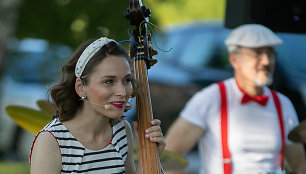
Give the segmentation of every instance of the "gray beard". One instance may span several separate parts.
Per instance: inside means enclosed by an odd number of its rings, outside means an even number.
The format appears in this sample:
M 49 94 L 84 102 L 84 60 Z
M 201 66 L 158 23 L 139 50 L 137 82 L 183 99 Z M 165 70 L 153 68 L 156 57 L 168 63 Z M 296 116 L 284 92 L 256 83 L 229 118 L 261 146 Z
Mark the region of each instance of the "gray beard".
M 258 86 L 260 87 L 267 86 L 271 85 L 273 81 L 273 77 L 271 73 L 270 75 L 269 73 L 268 78 L 266 81 L 261 80 L 257 78 L 254 79 L 254 81 L 257 87 Z

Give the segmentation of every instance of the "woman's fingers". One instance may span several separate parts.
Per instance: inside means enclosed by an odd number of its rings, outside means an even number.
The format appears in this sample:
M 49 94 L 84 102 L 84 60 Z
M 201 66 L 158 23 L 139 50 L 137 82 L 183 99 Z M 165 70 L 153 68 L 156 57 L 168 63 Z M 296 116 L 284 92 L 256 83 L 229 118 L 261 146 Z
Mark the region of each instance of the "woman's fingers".
M 146 129 L 146 133 L 152 133 L 150 132 L 160 131 L 161 133 L 161 126 L 160 128 L 161 121 L 157 119 L 155 119 L 151 121 L 151 125 L 152 125 L 150 128 Z
M 161 125 L 161 121 L 157 119 L 155 119 L 151 121 L 151 127 L 145 130 L 145 138 L 149 139 L 152 142 L 157 143 L 159 155 L 162 152 L 166 144 L 164 137 L 162 133 L 162 130 L 160 126 Z M 133 127 L 137 141 L 139 142 L 139 136 L 137 132 L 138 130 L 138 126 L 139 126 L 137 122 L 133 122 Z
M 157 143 L 159 155 L 162 152 L 166 144 L 165 140 L 163 136 L 161 126 L 160 128 L 161 121 L 157 119 L 155 119 L 151 121 L 151 124 L 153 126 L 147 129 L 146 130 L 146 138 L 150 139 L 151 142 L 153 142 Z
M 161 127 L 159 126 L 153 126 L 145 130 L 145 133 L 148 134 L 154 132 L 161 132 Z
M 163 137 L 153 137 L 149 139 L 151 140 L 149 141 L 157 143 L 161 145 L 165 145 L 166 144 Z
M 151 125 L 160 125 L 161 123 L 162 122 L 158 119 L 154 119 L 151 121 Z
M 148 133 L 144 136 L 147 138 L 152 138 L 159 137 L 163 137 L 162 133 L 159 131 L 157 131 L 155 132 Z

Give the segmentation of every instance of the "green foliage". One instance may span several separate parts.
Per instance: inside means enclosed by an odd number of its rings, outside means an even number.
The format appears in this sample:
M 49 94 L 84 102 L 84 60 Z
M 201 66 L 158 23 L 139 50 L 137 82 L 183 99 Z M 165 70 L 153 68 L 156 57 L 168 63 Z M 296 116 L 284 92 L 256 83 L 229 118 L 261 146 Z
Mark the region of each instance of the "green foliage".
M 52 43 L 62 43 L 70 46 L 74 48 L 89 38 L 97 38 L 103 36 L 107 36 L 119 40 L 125 40 L 129 38 L 128 31 L 129 26 L 129 21 L 125 19 L 124 14 L 129 5 L 129 0 L 92 0 L 88 1 L 82 0 L 24 0 L 20 9 L 19 18 L 17 25 L 16 36 L 20 38 L 30 37 L 46 39 Z M 207 0 L 203 1 L 197 0 L 142 0 L 142 4 L 151 9 L 152 13 L 150 21 L 160 26 L 172 23 L 203 19 L 223 19 L 224 15 L 225 0 Z
M 165 25 L 173 23 L 183 22 L 195 20 L 209 19 L 207 20 L 216 19 L 223 19 L 225 14 L 225 0 L 146 0 L 142 3 L 146 3 L 148 7 L 152 9 L 152 17 L 157 21 L 159 25 Z
M 0 163 L 0 173 L 3 174 L 29 174 L 30 172 L 30 167 L 28 163 L 17 163 L 3 162 L 5 163 Z
M 97 38 L 103 36 L 114 37 L 117 41 L 129 38 L 127 30 L 130 23 L 125 19 L 123 14 L 126 10 L 129 4 L 129 2 L 125 0 L 92 0 L 88 1 L 82 0 L 24 0 L 20 10 L 19 21 L 18 19 L 16 35 L 19 38 L 32 37 L 45 39 L 53 43 L 63 43 L 75 48 L 78 45 L 89 38 Z

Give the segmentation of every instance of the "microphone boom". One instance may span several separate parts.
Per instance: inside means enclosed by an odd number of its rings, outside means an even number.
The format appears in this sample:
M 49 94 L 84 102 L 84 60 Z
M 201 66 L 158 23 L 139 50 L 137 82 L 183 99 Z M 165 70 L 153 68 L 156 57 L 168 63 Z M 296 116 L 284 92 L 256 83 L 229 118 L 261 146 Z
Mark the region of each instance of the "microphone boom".
M 102 107 L 107 110 L 111 109 L 110 108 L 110 105 L 106 104 L 107 105 L 101 105 L 94 103 L 88 101 L 84 99 L 83 101 L 87 102 L 88 103 Z

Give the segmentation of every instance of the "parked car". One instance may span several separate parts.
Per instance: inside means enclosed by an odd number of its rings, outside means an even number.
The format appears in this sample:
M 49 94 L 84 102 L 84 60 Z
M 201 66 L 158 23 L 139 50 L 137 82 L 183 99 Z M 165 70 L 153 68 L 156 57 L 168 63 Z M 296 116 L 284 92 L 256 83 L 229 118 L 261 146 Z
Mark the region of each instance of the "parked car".
M 46 96 L 47 88 L 57 79 L 61 66 L 63 63 L 71 53 L 70 47 L 54 44 L 49 44 L 47 41 L 39 39 L 32 39 L 19 40 L 13 39 L 8 46 L 9 51 L 4 72 L 1 83 L 0 94 L 0 158 L 6 160 L 24 160 L 28 158 L 30 147 L 34 137 L 35 136 L 25 131 L 16 124 L 8 115 L 5 110 L 6 107 L 10 105 L 19 105 L 35 109 L 39 109 L 36 103 L 37 100 L 46 100 Z
M 233 70 L 228 60 L 228 54 L 224 42 L 231 30 L 224 27 L 223 24 L 218 22 L 212 23 L 198 21 L 196 22 L 180 25 L 176 25 L 164 29 L 167 39 L 163 46 L 164 35 L 155 35 L 152 46 L 160 53 L 154 57 L 158 60 L 157 64 L 149 69 L 148 74 L 150 85 L 152 104 L 154 116 L 162 121 L 163 132 L 166 132 L 186 103 L 194 93 L 211 84 L 233 76 Z M 298 113 L 300 121 L 305 119 L 306 101 L 306 61 L 305 57 L 306 53 L 306 34 L 282 33 L 277 33 L 284 41 L 283 45 L 276 48 L 277 52 L 277 63 L 274 83 L 271 87 L 281 92 L 289 97 L 292 101 Z M 154 42 L 156 40 L 156 47 Z

